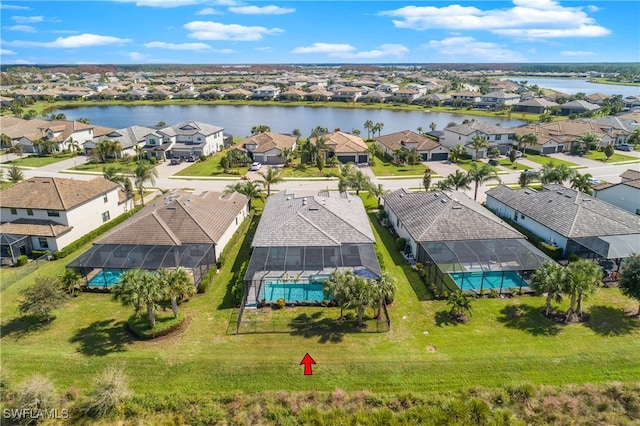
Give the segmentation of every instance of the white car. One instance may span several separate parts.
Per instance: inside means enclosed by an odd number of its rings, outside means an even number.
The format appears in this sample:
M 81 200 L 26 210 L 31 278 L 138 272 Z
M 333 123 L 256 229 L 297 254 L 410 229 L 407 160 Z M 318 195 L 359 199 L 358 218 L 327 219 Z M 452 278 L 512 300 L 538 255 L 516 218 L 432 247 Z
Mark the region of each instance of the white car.
M 255 162 L 251 164 L 250 171 L 258 171 L 261 167 L 261 163 L 259 162 Z
M 601 180 L 597 178 L 593 177 L 590 177 L 587 179 L 590 184 L 600 184 L 601 182 Z
M 516 149 L 515 154 L 516 158 L 519 158 L 523 156 L 521 155 L 523 155 L 521 151 L 517 150 Z

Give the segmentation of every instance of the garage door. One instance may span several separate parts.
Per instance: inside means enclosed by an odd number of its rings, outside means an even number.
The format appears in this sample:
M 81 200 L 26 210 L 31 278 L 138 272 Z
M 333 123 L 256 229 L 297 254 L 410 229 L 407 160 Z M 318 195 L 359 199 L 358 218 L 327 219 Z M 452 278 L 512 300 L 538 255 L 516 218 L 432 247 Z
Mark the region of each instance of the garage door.
M 344 156 L 337 156 L 337 159 L 341 162 L 345 164 L 351 162 L 355 163 L 356 161 L 356 156 L 354 155 L 348 155 Z
M 550 147 L 543 147 L 542 154 L 548 154 L 555 153 L 556 151 L 556 147 L 554 146 Z
M 368 155 L 364 154 L 365 155 L 358 155 L 358 163 L 362 164 L 367 163 L 368 163 Z
M 448 159 L 448 153 L 444 152 L 446 153 L 436 153 L 432 154 L 431 159 L 431 161 L 443 161 Z
M 267 164 L 284 164 L 284 160 L 282 157 L 275 155 L 270 155 L 266 156 L 264 163 Z

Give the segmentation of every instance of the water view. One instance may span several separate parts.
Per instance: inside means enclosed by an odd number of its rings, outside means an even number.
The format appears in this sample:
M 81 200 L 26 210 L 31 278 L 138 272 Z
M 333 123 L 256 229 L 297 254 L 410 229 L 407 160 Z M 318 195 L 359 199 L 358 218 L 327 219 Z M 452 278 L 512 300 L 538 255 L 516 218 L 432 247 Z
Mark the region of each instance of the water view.
M 161 121 L 172 124 L 187 120 L 192 120 L 221 126 L 229 133 L 236 137 L 244 137 L 250 135 L 252 127 L 263 124 L 269 126 L 273 132 L 289 133 L 298 128 L 306 138 L 317 125 L 333 130 L 337 128 L 349 132 L 355 128 L 361 131 L 364 137 L 367 133 L 364 124 L 367 120 L 384 124 L 383 134 L 406 130 L 416 130 L 419 126 L 428 131 L 432 122 L 436 123 L 437 129 L 443 129 L 450 122 L 462 123 L 465 118 L 480 120 L 506 127 L 514 127 L 525 123 L 521 120 L 492 117 L 481 117 L 461 114 L 439 113 L 423 111 L 403 111 L 320 107 L 286 106 L 216 105 L 164 105 L 160 106 L 106 106 L 59 109 L 55 113 L 64 113 L 69 120 L 88 118 L 92 124 L 119 129 L 135 125 L 152 126 Z
M 640 95 L 640 86 L 610 85 L 611 84 L 592 83 L 582 79 L 560 78 L 541 78 L 525 76 L 514 76 L 503 78 L 519 82 L 526 81 L 528 86 L 535 85 L 541 88 L 546 88 L 571 95 L 581 92 L 586 94 L 601 93 L 607 95 L 611 95 L 618 94 L 624 97 L 629 96 L 636 96 Z

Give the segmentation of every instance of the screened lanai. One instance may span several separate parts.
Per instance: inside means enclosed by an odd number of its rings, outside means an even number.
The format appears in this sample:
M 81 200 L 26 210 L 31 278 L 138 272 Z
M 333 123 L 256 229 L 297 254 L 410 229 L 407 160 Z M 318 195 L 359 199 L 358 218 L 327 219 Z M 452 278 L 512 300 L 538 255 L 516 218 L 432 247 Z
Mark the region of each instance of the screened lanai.
M 422 263 L 436 286 L 438 293 L 460 289 L 467 292 L 480 293 L 494 289 L 501 294 L 511 292 L 515 287 L 520 291 L 530 291 L 527 279 L 530 273 L 540 268 L 543 262 L 552 260 L 541 251 L 523 239 L 492 239 L 490 240 L 480 240 L 425 242 L 418 245 L 417 261 Z
M 213 244 L 152 245 L 99 244 L 94 246 L 82 255 L 68 264 L 67 267 L 76 271 L 84 278 L 87 286 L 107 288 L 117 283 L 122 272 L 133 269 L 157 270 L 164 269 L 173 269 L 180 266 L 190 271 L 195 285 L 198 286 L 202 278 L 215 263 L 214 248 Z
M 351 270 L 363 276 L 378 278 L 381 272 L 373 244 L 347 244 L 342 246 L 306 247 L 302 246 L 282 247 L 257 247 L 253 249 L 252 256 L 245 275 L 245 283 L 246 305 L 250 306 L 265 298 L 264 289 L 264 284 L 293 283 L 302 285 L 309 284 L 320 284 L 336 270 Z

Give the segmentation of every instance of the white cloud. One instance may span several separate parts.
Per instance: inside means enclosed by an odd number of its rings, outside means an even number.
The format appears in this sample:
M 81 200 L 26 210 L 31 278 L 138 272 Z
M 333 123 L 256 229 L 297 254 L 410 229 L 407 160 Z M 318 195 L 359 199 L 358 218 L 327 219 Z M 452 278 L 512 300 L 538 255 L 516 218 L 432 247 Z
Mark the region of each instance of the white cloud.
M 342 54 L 354 51 L 356 48 L 348 44 L 339 44 L 319 43 L 315 43 L 311 46 L 303 47 L 297 47 L 292 50 L 291 53 L 317 53 L 338 54 Z
M 19 24 L 23 24 L 36 23 L 43 22 L 44 20 L 43 16 L 12 16 L 11 19 L 17 23 Z
M 16 52 L 6 49 L 0 49 L 0 55 L 15 55 L 16 53 Z
M 26 32 L 30 33 L 34 33 L 36 32 L 35 28 L 29 25 L 14 25 L 16 26 L 4 27 L 5 30 L 12 31 Z
M 51 42 L 42 42 L 20 41 L 7 42 L 8 45 L 26 47 L 32 46 L 48 48 L 77 48 L 99 46 L 118 44 L 124 44 L 130 42 L 130 39 L 123 39 L 111 36 L 105 36 L 85 33 L 77 36 L 61 37 Z
M 134 3 L 138 6 L 154 7 L 161 8 L 172 8 L 193 5 L 200 4 L 204 1 L 200 0 L 117 0 L 115 1 L 129 3 Z
M 141 62 L 147 59 L 150 56 L 137 52 L 129 52 L 127 55 L 131 61 L 136 62 Z
M 205 43 L 182 43 L 178 44 L 174 43 L 158 42 L 150 42 L 143 45 L 148 48 L 159 48 L 171 50 L 189 50 L 194 51 L 211 50 L 211 46 L 210 46 Z
M 431 40 L 422 47 L 429 49 L 437 50 L 440 55 L 452 57 L 455 61 L 460 62 L 474 61 L 483 62 L 521 62 L 525 60 L 520 53 L 503 47 L 497 43 L 476 41 L 473 37 L 453 37 L 441 40 Z
M 405 56 L 410 50 L 404 46 L 400 44 L 384 44 L 380 45 L 378 49 L 367 51 L 363 51 L 355 53 L 350 53 L 339 55 L 335 55 L 346 58 L 363 59 L 376 59 L 386 57 L 390 57 L 401 58 Z
M 601 9 L 597 6 L 593 5 L 589 5 L 588 7 L 587 5 L 587 9 L 591 12 L 596 12 L 600 10 Z
M 229 7 L 229 11 L 233 13 L 240 14 L 270 15 L 278 15 L 287 14 L 295 12 L 295 9 L 291 8 L 284 8 L 273 5 L 269 5 L 265 6 L 243 6 Z
M 201 16 L 210 15 L 217 15 L 222 13 L 218 11 L 213 8 L 209 7 L 204 9 L 203 9 L 196 13 L 196 15 L 203 15 Z
M 0 4 L 0 9 L 7 10 L 29 10 L 30 8 L 26 6 L 10 5 L 4 4 Z
M 189 37 L 201 40 L 218 40 L 241 41 L 257 41 L 262 39 L 264 35 L 272 35 L 282 33 L 284 30 L 277 28 L 268 28 L 257 26 L 246 26 L 235 24 L 224 24 L 215 22 L 203 21 L 192 21 L 183 26 L 190 31 Z
M 592 56 L 596 55 L 595 52 L 587 51 L 563 51 L 559 53 L 561 54 L 561 56 L 575 57 L 578 56 Z
M 596 24 L 594 19 L 588 16 L 583 7 L 565 7 L 553 0 L 513 0 L 513 7 L 500 9 L 491 9 L 483 10 L 473 6 L 451 5 L 442 7 L 426 6 L 408 6 L 393 10 L 379 12 L 380 16 L 390 16 L 394 25 L 399 28 L 418 30 L 445 29 L 457 31 L 464 30 L 481 30 L 511 37 L 539 38 L 574 37 L 591 37 L 609 34 L 609 30 Z
M 255 50 L 262 51 L 271 51 L 273 50 L 272 47 L 266 46 L 264 47 L 259 47 L 255 48 Z

